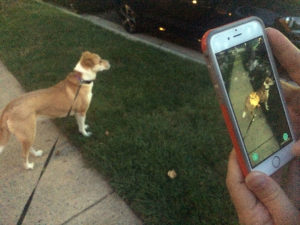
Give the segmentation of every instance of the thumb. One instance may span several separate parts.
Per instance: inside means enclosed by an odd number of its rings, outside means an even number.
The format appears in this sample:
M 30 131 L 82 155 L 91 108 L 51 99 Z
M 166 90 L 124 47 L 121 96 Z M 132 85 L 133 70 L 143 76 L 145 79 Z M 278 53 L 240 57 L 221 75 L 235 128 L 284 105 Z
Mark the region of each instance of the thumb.
M 293 205 L 279 185 L 270 177 L 262 173 L 258 172 L 251 172 L 246 178 L 246 184 L 248 187 L 255 195 L 261 203 L 265 205 L 273 219 L 275 224 L 289 225 L 293 225 L 300 224 L 299 221 L 300 221 L 299 212 Z

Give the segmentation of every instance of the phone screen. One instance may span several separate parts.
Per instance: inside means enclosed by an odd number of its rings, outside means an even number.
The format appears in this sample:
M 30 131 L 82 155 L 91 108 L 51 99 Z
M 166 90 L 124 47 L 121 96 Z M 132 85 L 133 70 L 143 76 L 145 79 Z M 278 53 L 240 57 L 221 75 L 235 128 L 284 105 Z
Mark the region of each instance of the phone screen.
M 293 141 L 280 97 L 278 89 L 270 63 L 266 48 L 262 37 L 259 37 L 217 53 L 216 56 L 223 78 L 224 83 L 237 121 L 252 168 L 256 166 L 288 144 Z

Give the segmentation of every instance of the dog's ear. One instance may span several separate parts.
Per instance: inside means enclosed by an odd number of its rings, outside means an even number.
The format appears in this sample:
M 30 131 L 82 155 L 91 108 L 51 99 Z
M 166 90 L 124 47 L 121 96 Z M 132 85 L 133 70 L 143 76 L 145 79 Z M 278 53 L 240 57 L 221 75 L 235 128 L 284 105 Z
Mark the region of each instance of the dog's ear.
M 86 68 L 93 68 L 95 65 L 93 58 L 93 54 L 88 51 L 86 51 L 82 53 L 81 59 L 80 62 L 81 60 L 81 65 Z
M 92 53 L 88 51 L 84 51 L 82 54 L 82 56 L 91 55 Z

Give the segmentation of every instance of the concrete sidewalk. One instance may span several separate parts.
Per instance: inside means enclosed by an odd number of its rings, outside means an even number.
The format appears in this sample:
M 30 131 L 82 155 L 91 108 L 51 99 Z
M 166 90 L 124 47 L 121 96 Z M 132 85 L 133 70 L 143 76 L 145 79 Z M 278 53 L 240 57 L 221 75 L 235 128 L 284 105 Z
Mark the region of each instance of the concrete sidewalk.
M 51 225 L 70 224 L 75 225 L 79 224 L 90 225 L 137 225 L 142 223 L 132 212 L 130 209 L 114 192 L 99 173 L 92 169 L 86 167 L 82 160 L 79 151 L 70 144 L 64 135 L 61 135 L 57 147 L 60 153 L 54 155 L 39 185 L 27 215 L 24 221 L 23 225 Z M 51 121 L 43 121 L 38 124 L 36 141 L 34 146 L 35 148 L 44 150 L 44 156 L 37 158 L 32 156 L 31 159 L 35 164 L 34 170 L 24 170 L 20 145 L 13 136 L 0 157 L 0 225 L 11 225 L 16 224 L 25 204 L 33 189 L 52 145 L 60 131 L 56 127 Z M 14 77 L 0 61 L 0 111 L 11 100 L 23 93 L 23 89 Z

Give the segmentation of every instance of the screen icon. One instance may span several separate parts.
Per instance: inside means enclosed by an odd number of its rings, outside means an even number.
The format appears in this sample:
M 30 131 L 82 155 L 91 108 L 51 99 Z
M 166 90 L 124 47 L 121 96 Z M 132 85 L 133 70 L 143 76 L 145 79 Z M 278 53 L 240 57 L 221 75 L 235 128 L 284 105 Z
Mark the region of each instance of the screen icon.
M 254 162 L 258 161 L 259 157 L 259 156 L 257 153 L 253 153 L 252 155 L 252 159 Z
M 284 133 L 283 136 L 283 140 L 286 141 L 289 139 L 289 135 L 286 133 Z

